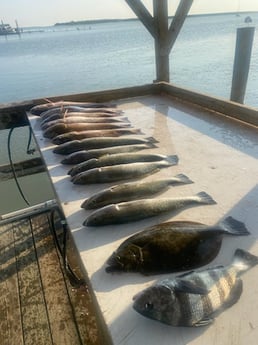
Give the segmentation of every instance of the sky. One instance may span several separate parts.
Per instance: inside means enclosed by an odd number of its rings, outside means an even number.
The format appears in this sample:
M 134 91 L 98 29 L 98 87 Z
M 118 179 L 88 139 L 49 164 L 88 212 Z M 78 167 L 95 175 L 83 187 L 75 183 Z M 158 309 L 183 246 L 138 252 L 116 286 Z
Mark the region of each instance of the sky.
M 93 19 L 101 19 L 132 18 L 136 16 L 124 0 L 1 0 L 0 5 L 0 20 L 15 27 L 15 20 L 17 20 L 20 27 L 33 26 L 42 26 L 53 25 L 58 22 L 64 22 Z M 258 11 L 258 0 L 217 0 L 213 1 L 207 0 L 194 0 L 190 13 L 193 14 L 244 11 Z M 173 15 L 180 0 L 168 0 L 169 11 L 169 15 Z M 152 11 L 152 0 L 141 0 L 151 13 Z

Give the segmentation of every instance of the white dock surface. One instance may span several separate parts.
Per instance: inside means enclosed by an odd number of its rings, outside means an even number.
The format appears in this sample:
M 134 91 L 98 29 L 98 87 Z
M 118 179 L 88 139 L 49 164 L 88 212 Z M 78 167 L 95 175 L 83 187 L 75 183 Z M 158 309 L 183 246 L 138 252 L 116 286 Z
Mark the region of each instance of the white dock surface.
M 258 265 L 243 275 L 243 293 L 238 303 L 218 316 L 211 326 L 199 328 L 175 328 L 146 318 L 132 310 L 132 297 L 137 293 L 157 280 L 169 275 L 149 276 L 129 273 L 109 274 L 105 272 L 106 260 L 127 237 L 151 225 L 170 220 L 190 220 L 212 225 L 231 215 L 244 223 L 252 235 L 244 237 L 224 237 L 221 250 L 217 258 L 207 266 L 230 264 L 235 248 L 243 248 L 258 256 L 258 129 L 213 113 L 209 113 L 201 109 L 183 105 L 169 98 L 157 96 L 149 96 L 117 101 L 118 107 L 124 110 L 124 114 L 128 117 L 133 127 L 142 129 L 145 137 L 152 136 L 159 141 L 156 148 L 148 151 L 165 154 L 178 154 L 180 164 L 162 170 L 156 174 L 147 177 L 146 180 L 151 180 L 161 176 L 173 176 L 179 173 L 185 174 L 195 182 L 191 184 L 172 187 L 160 196 L 180 197 L 193 195 L 204 190 L 216 200 L 216 205 L 192 207 L 184 210 L 175 216 L 171 213 L 137 222 L 113 226 L 93 227 L 85 227 L 81 224 L 91 212 L 80 208 L 81 203 L 94 193 L 110 185 L 108 184 L 74 185 L 70 182 L 67 172 L 71 166 L 60 165 L 63 156 L 52 153 L 53 145 L 49 140 L 44 138 L 39 125 L 40 121 L 39 117 L 29 116 L 34 133 L 46 163 L 55 189 L 65 214 L 77 247 L 89 277 L 101 310 L 115 345 L 172 345 L 205 345 L 210 344 L 231 345 L 258 345 Z

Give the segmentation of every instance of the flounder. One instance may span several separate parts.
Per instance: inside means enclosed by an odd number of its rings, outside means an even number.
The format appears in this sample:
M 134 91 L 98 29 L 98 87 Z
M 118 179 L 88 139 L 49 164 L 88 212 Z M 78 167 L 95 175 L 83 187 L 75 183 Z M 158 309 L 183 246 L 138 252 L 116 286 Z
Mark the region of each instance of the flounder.
M 231 217 L 227 217 L 225 220 L 217 225 L 209 226 L 201 223 L 188 221 L 173 221 L 163 223 L 149 227 L 125 240 L 110 257 L 107 262 L 108 266 L 105 271 L 110 272 L 121 271 L 128 272 L 139 272 L 143 274 L 152 274 L 169 273 L 193 269 L 209 263 L 216 257 L 221 247 L 223 235 L 242 236 L 249 235 L 249 231 L 246 229 L 245 224 Z

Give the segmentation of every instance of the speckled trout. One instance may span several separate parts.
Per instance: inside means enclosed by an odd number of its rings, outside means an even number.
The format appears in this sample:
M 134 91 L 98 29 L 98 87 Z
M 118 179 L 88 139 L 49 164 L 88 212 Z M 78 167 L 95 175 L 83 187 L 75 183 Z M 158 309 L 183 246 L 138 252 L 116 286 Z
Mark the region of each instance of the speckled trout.
M 175 175 L 177 176 L 166 178 L 161 178 L 149 181 L 140 182 L 140 181 L 127 183 L 123 183 L 116 185 L 112 186 L 101 191 L 95 194 L 88 198 L 82 203 L 81 207 L 87 209 L 92 209 L 99 208 L 105 206 L 109 204 L 132 200 L 139 199 L 151 196 L 155 194 L 160 193 L 166 190 L 171 186 L 176 186 L 176 185 L 193 183 L 187 176 L 182 174 Z
M 163 213 L 175 211 L 180 211 L 186 207 L 191 207 L 199 205 L 209 205 L 217 203 L 205 192 L 201 192 L 196 195 L 187 197 L 175 198 L 165 198 L 147 199 L 124 202 L 105 206 L 95 211 L 89 216 L 86 219 L 82 224 L 86 226 L 100 226 L 105 225 L 126 223 L 139 220 L 158 215 Z
M 178 162 L 178 156 L 174 155 L 166 155 L 151 153 L 136 152 L 132 153 L 128 152 L 120 153 L 105 155 L 101 157 L 97 158 L 89 159 L 91 160 L 84 161 L 76 165 L 68 171 L 69 175 L 73 176 L 87 170 L 100 167 L 116 165 L 121 164 L 125 164 L 139 162 L 152 162 L 165 160 L 174 161 L 176 165 Z
M 120 152 L 126 153 L 129 152 L 136 152 L 141 150 L 148 149 L 156 147 L 156 145 L 150 142 L 143 144 L 127 145 L 111 147 L 108 147 L 100 149 L 84 150 L 75 152 L 70 154 L 60 162 L 63 164 L 77 164 L 92 158 L 98 158 L 105 155 L 109 155 Z
M 176 162 L 165 160 L 164 161 L 154 162 L 137 162 L 129 164 L 122 164 L 110 166 L 106 166 L 99 168 L 94 168 L 76 175 L 72 178 L 72 182 L 75 184 L 103 183 L 105 183 L 123 180 L 139 178 L 158 172 L 160 169 L 164 168 L 169 167 L 176 164 Z
M 144 138 L 133 136 L 123 136 L 121 137 L 108 137 L 92 138 L 88 138 L 81 140 L 76 140 L 65 143 L 60 145 L 53 149 L 53 152 L 59 154 L 70 154 L 77 151 L 82 150 L 98 149 L 100 148 L 117 146 L 122 145 L 144 144 L 150 142 L 155 143 L 159 142 L 153 137 Z

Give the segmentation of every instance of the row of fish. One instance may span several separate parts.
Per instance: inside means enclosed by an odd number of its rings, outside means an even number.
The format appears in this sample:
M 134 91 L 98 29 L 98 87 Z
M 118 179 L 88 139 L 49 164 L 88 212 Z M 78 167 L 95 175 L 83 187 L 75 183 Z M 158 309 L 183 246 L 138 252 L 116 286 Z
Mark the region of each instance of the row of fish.
M 162 169 L 178 164 L 178 157 L 174 155 L 169 156 L 147 152 L 148 149 L 157 147 L 157 141 L 153 138 L 140 138 L 141 130 L 132 128 L 128 120 L 114 105 L 91 103 L 82 103 L 58 102 L 34 107 L 31 112 L 41 116 L 41 123 L 44 136 L 52 140 L 57 146 L 53 151 L 57 154 L 66 155 L 60 163 L 74 165 L 68 172 L 74 184 L 104 183 L 133 179 L 133 182 L 124 182 L 112 186 L 92 195 L 82 203 L 81 207 L 92 211 L 82 224 L 86 226 L 98 226 L 127 223 L 167 212 L 177 212 L 187 207 L 198 205 L 211 205 L 216 203 L 208 194 L 202 191 L 196 195 L 180 198 L 151 198 L 155 195 L 163 192 L 171 186 L 193 183 L 184 173 L 168 178 L 157 178 L 149 182 L 138 180 Z M 200 223 L 188 221 L 173 221 L 157 224 L 131 236 L 120 245 L 107 261 L 106 272 L 139 272 L 146 275 L 177 272 L 196 269 L 211 262 L 219 253 L 224 236 L 245 236 L 250 234 L 243 223 L 231 217 L 227 217 L 222 223 L 211 226 Z M 241 274 L 258 263 L 258 258 L 237 248 L 231 265 L 224 267 L 216 267 L 200 271 L 194 271 L 160 281 L 134 296 L 133 308 L 142 315 L 175 326 L 201 326 L 209 324 L 217 314 L 237 302 L 242 292 Z

